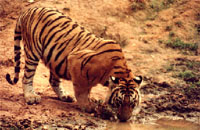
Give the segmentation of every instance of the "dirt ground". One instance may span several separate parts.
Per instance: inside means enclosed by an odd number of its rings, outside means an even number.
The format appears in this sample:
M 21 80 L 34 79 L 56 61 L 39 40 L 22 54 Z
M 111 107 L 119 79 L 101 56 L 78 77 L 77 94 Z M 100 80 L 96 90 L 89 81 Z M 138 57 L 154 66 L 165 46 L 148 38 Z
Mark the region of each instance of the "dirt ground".
M 111 0 L 99 0 L 95 1 L 91 0 L 62 0 L 35 0 L 33 3 L 26 0 L 0 0 L 0 84 L 0 129 L 40 129 L 44 130 L 49 129 L 88 129 L 106 130 L 117 129 L 151 129 L 167 130 L 174 129 L 191 129 L 196 130 L 200 129 L 200 46 L 200 17 L 200 0 Z M 12 86 L 7 83 L 5 76 L 8 73 L 13 74 L 14 70 L 13 63 L 13 34 L 16 20 L 20 13 L 31 7 L 54 7 L 73 18 L 90 31 L 101 37 L 114 39 L 121 43 L 128 63 L 135 75 L 141 75 L 145 78 L 141 88 L 142 97 L 141 110 L 137 115 L 133 115 L 131 119 L 127 123 L 123 124 L 116 121 L 104 120 L 91 114 L 82 112 L 74 107 L 73 104 L 63 102 L 58 99 L 49 84 L 49 70 L 41 63 L 38 67 L 34 81 L 35 90 L 42 96 L 42 103 L 35 105 L 27 105 L 24 101 L 21 82 L 23 75 L 24 59 L 21 60 L 21 68 L 20 79 L 17 85 Z M 97 99 L 104 99 L 108 89 L 99 85 L 92 90 L 91 96 Z M 191 46 L 185 48 L 177 47 L 170 47 L 168 43 L 187 43 L 191 45 L 197 45 L 197 48 L 191 49 L 187 49 Z M 70 81 L 62 81 L 62 84 L 69 93 L 73 94 L 73 87 Z

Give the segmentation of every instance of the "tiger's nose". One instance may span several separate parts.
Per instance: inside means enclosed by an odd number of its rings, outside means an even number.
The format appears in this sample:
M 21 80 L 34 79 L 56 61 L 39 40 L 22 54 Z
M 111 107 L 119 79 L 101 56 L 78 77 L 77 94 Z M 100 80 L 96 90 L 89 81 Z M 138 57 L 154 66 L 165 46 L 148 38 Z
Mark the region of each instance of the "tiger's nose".
M 130 119 L 132 115 L 133 109 L 131 106 L 127 105 L 122 105 L 119 109 L 117 116 L 120 121 L 123 122 L 124 122 Z

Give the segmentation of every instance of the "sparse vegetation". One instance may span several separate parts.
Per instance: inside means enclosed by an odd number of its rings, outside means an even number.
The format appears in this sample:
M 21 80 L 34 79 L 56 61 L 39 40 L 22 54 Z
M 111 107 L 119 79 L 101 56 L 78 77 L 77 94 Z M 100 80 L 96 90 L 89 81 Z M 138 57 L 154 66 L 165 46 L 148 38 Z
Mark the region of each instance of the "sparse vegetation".
M 181 27 L 183 23 L 181 22 L 183 21 L 179 21 L 175 22 L 175 25 L 179 27 Z
M 200 92 L 200 74 L 199 70 L 200 66 L 200 62 L 198 61 L 194 61 L 186 59 L 181 58 L 177 58 L 179 59 L 176 59 L 176 63 L 175 64 L 171 64 L 166 67 L 165 67 L 167 72 L 172 72 L 172 77 L 177 78 L 180 80 L 184 81 L 184 86 L 183 93 L 188 96 L 193 96 L 192 99 L 200 99 L 200 95 L 199 97 L 198 94 L 195 94 Z
M 156 20 L 154 19 L 158 16 L 158 12 L 159 12 L 170 7 L 172 4 L 176 2 L 176 0 L 150 0 L 149 2 L 141 1 L 133 1 L 130 7 L 130 9 L 134 12 L 140 11 L 143 10 L 141 11 L 146 12 L 146 20 Z
M 114 34 L 107 34 L 107 31 L 108 27 L 106 26 L 104 27 L 102 28 L 104 29 L 98 29 L 100 30 L 97 35 L 98 36 L 105 39 L 110 39 L 114 40 L 118 42 L 122 48 L 126 46 L 128 43 L 127 38 L 126 37 L 119 34 L 118 33 L 113 35 Z
M 146 7 L 145 3 L 141 2 L 133 2 L 131 6 L 131 10 L 133 11 L 142 10 L 146 8 Z
M 172 26 L 166 26 L 165 30 L 167 31 L 171 31 L 172 30 Z
M 196 27 L 197 33 L 200 34 L 200 24 L 195 25 Z
M 195 78 L 195 76 L 193 72 L 189 70 L 185 70 L 187 71 L 180 72 L 178 76 L 183 79 L 188 79 Z
M 165 42 L 167 47 L 170 47 L 174 49 L 178 49 L 182 51 L 191 51 L 196 52 L 198 48 L 198 45 L 195 43 L 187 43 L 178 38 L 174 39 L 169 39 L 169 40 Z
M 175 34 L 172 30 L 170 33 L 169 31 L 169 37 L 172 38 L 176 35 Z
M 174 3 L 176 1 L 174 0 L 162 0 L 160 1 L 156 0 L 152 0 L 150 6 L 154 11 L 158 12 L 164 9 L 166 9 L 170 7 L 170 5 Z

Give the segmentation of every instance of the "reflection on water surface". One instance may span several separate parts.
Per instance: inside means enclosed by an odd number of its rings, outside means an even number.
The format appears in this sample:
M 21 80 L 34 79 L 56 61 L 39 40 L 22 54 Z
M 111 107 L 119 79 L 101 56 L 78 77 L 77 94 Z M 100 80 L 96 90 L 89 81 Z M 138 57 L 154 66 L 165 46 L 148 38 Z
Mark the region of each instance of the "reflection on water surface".
M 199 124 L 195 124 L 191 122 L 183 120 L 171 120 L 163 118 L 154 122 L 154 124 L 134 124 L 134 123 L 130 121 L 125 123 L 121 122 L 111 122 L 107 124 L 107 126 L 106 130 L 200 130 L 200 126 Z

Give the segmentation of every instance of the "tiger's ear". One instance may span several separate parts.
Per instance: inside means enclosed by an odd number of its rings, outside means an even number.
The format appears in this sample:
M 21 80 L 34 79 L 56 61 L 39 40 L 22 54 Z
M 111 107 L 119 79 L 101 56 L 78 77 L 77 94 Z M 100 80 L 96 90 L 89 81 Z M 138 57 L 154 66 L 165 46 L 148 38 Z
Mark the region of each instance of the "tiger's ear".
M 119 78 L 118 78 L 111 76 L 110 78 L 113 83 L 118 84 L 119 84 Z
M 142 76 L 138 76 L 133 79 L 137 84 L 141 84 L 142 80 Z

